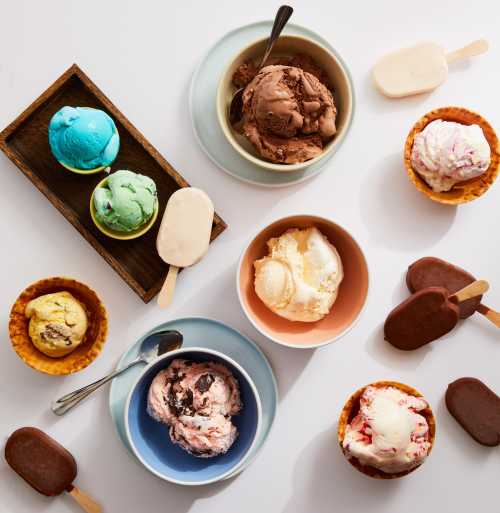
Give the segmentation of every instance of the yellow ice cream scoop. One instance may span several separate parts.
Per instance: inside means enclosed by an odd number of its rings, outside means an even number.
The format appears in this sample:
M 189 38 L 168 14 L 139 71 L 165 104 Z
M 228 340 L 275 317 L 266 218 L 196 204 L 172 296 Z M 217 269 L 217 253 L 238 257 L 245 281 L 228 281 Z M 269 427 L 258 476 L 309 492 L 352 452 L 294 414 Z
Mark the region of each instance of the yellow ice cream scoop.
M 26 305 L 25 316 L 30 319 L 29 328 L 29 335 L 36 348 L 48 356 L 53 357 L 61 357 L 71 352 L 83 341 L 88 325 L 88 319 L 84 306 L 69 292 L 63 291 L 44 295 L 32 300 Z

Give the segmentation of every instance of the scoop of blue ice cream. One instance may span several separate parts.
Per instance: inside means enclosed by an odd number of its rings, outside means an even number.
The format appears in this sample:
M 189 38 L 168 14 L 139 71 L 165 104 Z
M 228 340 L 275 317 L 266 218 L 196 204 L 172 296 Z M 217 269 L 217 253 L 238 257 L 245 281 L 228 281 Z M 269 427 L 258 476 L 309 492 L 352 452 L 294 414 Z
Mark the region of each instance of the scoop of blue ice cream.
M 104 112 L 95 108 L 65 106 L 56 113 L 52 118 L 49 125 L 49 143 L 53 154 L 57 160 L 63 164 L 77 169 L 88 170 L 110 165 L 115 159 L 119 149 L 119 135 L 114 122 L 110 116 Z

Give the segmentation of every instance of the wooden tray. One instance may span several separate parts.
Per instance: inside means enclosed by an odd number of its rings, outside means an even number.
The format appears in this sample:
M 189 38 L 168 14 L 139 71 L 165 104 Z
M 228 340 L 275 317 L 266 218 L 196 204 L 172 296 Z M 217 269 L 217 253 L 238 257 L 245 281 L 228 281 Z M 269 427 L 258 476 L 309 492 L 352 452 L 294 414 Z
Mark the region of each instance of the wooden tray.
M 0 133 L 0 148 L 147 304 L 158 293 L 168 270 L 168 266 L 158 256 L 155 243 L 158 228 L 168 199 L 178 189 L 189 185 L 98 88 L 75 63 L 15 120 Z M 129 169 L 149 176 L 156 182 L 160 207 L 160 214 L 154 227 L 142 237 L 129 241 L 114 240 L 103 235 L 93 224 L 89 210 L 90 197 L 95 186 L 104 177 L 104 173 L 87 176 L 78 175 L 65 170 L 53 157 L 48 142 L 48 125 L 53 114 L 65 105 L 94 107 L 107 111 L 115 121 L 120 135 L 120 150 L 117 158 L 112 165 L 112 170 Z M 215 213 L 211 239 L 215 239 L 228 225 Z

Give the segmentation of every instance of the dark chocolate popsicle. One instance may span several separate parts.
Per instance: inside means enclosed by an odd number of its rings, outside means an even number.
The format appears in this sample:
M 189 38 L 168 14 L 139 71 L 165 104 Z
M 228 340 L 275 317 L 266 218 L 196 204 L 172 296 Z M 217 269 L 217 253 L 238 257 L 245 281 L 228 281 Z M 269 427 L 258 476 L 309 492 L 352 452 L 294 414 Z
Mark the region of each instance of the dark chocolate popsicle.
M 12 469 L 40 493 L 50 497 L 58 495 L 69 489 L 77 474 L 77 465 L 73 456 L 61 445 L 39 429 L 32 427 L 24 427 L 17 430 L 8 438 L 5 448 L 5 459 Z
M 479 443 L 486 446 L 496 446 L 500 445 L 500 397 L 479 380 L 475 378 L 465 377 L 456 380 L 448 385 L 445 397 L 446 406 L 450 413 L 465 430 Z
M 442 287 L 429 287 L 415 293 L 391 311 L 384 324 L 384 336 L 387 341 L 397 348 L 404 350 L 414 350 L 450 332 L 457 325 L 459 318 L 459 310 L 458 305 L 450 300 L 448 291 Z
M 47 496 L 57 496 L 67 491 L 86 513 L 101 513 L 102 508 L 93 498 L 72 484 L 77 474 L 77 464 L 71 453 L 44 432 L 34 427 L 23 427 L 11 434 L 5 445 L 5 459 L 15 472 L 40 493 Z
M 475 277 L 466 271 L 441 259 L 434 257 L 425 257 L 416 261 L 409 266 L 406 276 L 406 282 L 409 290 L 413 293 L 428 287 L 445 287 L 451 295 L 475 281 Z M 459 306 L 460 318 L 464 319 L 472 315 L 477 309 L 481 302 L 482 296 L 478 296 L 462 302 Z

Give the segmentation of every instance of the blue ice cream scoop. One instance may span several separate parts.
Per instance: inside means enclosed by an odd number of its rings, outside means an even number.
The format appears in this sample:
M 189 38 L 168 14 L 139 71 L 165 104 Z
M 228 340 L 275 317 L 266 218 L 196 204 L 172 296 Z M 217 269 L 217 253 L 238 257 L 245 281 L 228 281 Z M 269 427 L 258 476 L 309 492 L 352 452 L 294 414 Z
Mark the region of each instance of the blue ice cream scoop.
M 113 119 L 105 112 L 94 108 L 65 106 L 56 113 L 52 118 L 49 125 L 49 142 L 53 155 L 63 166 L 80 170 L 93 170 L 110 165 L 116 158 L 120 143 L 119 135 Z

